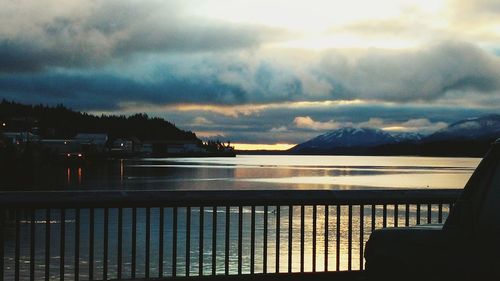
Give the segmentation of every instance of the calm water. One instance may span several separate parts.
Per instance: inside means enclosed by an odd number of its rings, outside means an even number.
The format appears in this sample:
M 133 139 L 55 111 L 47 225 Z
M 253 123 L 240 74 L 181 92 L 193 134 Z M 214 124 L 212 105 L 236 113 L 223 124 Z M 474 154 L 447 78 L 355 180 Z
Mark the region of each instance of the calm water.
M 167 190 L 204 189 L 351 189 L 384 188 L 462 188 L 479 162 L 478 158 L 397 157 L 339 156 L 239 156 L 235 158 L 197 158 L 118 160 L 99 165 L 84 167 L 57 167 L 39 171 L 28 177 L 21 175 L 19 179 L 10 183 L 0 181 L 0 187 L 4 189 L 56 189 L 60 190 L 119 189 L 140 189 L 144 190 L 159 189 Z
M 35 176 L 34 188 L 76 190 L 99 189 L 165 189 L 170 190 L 193 189 L 362 189 L 385 188 L 462 188 L 481 159 L 471 158 L 381 157 L 337 156 L 240 156 L 235 158 L 193 158 L 125 160 L 110 162 L 104 166 L 76 167 L 51 169 Z M 335 269 L 338 258 L 341 271 L 348 268 L 348 230 L 347 206 L 341 207 L 340 224 L 339 256 L 336 255 L 336 207 L 329 208 L 329 248 L 328 263 L 330 270 Z M 366 241 L 371 231 L 371 206 L 364 208 L 364 232 L 360 231 L 359 206 L 353 206 L 352 269 L 359 269 L 360 239 Z M 46 221 L 44 209 L 36 212 L 35 234 L 36 280 L 43 280 L 45 266 L 44 262 Z M 83 208 L 80 215 L 80 272 L 83 280 L 88 280 L 89 254 L 89 210 Z M 68 209 L 65 216 L 65 268 L 67 278 L 72 278 L 74 255 L 75 220 L 74 210 Z M 95 255 L 94 273 L 96 278 L 102 277 L 103 265 L 104 210 L 98 208 L 95 213 L 94 251 Z M 50 219 L 51 241 L 51 274 L 55 280 L 59 271 L 61 218 L 58 210 L 53 210 Z M 29 263 L 30 214 L 21 213 L 17 215 L 21 222 L 21 279 L 28 278 Z M 108 270 L 110 277 L 116 276 L 118 218 L 116 209 L 109 209 L 109 265 Z M 164 275 L 170 275 L 172 270 L 172 208 L 166 208 L 164 219 Z M 151 208 L 151 276 L 158 276 L 159 219 L 159 208 Z M 200 208 L 192 208 L 191 227 L 190 272 L 195 276 L 198 270 L 199 218 Z M 179 208 L 177 255 L 178 276 L 185 274 L 186 208 Z M 123 263 L 124 277 L 130 276 L 131 262 L 131 209 L 124 209 L 123 236 Z M 138 208 L 137 213 L 137 263 L 138 277 L 143 276 L 145 252 L 145 209 Z M 271 206 L 268 211 L 268 272 L 275 272 L 276 246 L 276 209 Z M 288 207 L 281 207 L 280 226 L 280 271 L 285 272 L 287 268 L 288 250 Z M 217 273 L 224 273 L 225 208 L 218 208 L 217 213 Z M 230 208 L 230 273 L 237 273 L 237 262 L 238 208 Z M 206 207 L 204 229 L 204 265 L 206 273 L 211 272 L 212 216 L 215 210 Z M 263 207 L 256 207 L 256 252 L 255 271 L 261 273 L 263 266 Z M 324 269 L 325 209 L 319 205 L 316 241 L 318 246 L 316 254 L 319 272 Z M 292 249 L 293 272 L 300 269 L 300 206 L 294 208 Z M 309 272 L 312 268 L 312 207 L 305 206 L 305 270 Z M 250 272 L 250 208 L 243 208 L 243 272 Z M 13 277 L 15 232 L 12 226 L 5 229 L 5 248 L 6 281 Z M 382 208 L 376 208 L 376 227 L 382 227 Z M 388 226 L 394 225 L 393 209 L 388 207 Z M 411 224 L 415 224 L 416 206 L 411 206 Z M 431 222 L 437 222 L 437 206 L 432 211 Z M 400 211 L 398 219 L 399 225 L 404 225 L 404 213 Z M 422 214 L 427 214 L 427 206 L 422 205 Z M 449 210 L 446 206 L 443 211 L 445 218 Z M 423 215 L 422 222 L 427 222 Z

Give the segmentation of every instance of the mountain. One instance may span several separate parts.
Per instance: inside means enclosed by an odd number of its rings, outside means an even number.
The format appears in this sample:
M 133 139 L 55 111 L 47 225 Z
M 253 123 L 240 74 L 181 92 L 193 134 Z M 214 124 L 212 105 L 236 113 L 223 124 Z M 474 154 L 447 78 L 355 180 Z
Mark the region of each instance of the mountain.
M 450 141 L 481 140 L 486 140 L 495 139 L 500 137 L 500 115 L 495 114 L 474 118 L 465 119 L 452 124 L 446 128 L 439 130 L 425 138 L 424 137 L 424 142 Z
M 412 132 L 404 132 L 390 133 L 379 129 L 345 127 L 320 135 L 292 148 L 287 152 L 299 154 L 333 154 L 356 155 L 415 155 L 438 156 L 462 156 L 481 157 L 489 149 L 490 145 L 495 139 L 500 138 L 500 114 L 491 114 L 479 117 L 466 119 L 456 122 L 445 128 L 437 131 L 427 136 Z
M 395 139 L 397 143 L 416 143 L 421 142 L 425 135 L 419 133 L 413 132 L 394 132 L 390 134 L 395 138 Z
M 316 152 L 324 152 L 344 148 L 367 147 L 372 147 L 384 144 L 398 142 L 391 134 L 379 129 L 369 128 L 362 128 L 344 127 L 339 129 L 320 135 L 310 140 L 300 144 L 290 149 L 291 152 L 301 153 Z

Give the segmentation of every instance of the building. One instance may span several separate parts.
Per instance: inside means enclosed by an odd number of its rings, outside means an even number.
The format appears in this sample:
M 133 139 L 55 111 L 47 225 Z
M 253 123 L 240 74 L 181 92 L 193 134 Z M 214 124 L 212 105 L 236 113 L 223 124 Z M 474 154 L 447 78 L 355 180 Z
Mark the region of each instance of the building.
M 95 133 L 97 134 L 85 133 L 78 133 L 73 139 L 73 141 L 75 141 L 81 145 L 83 150 L 88 151 L 100 152 L 104 152 L 107 151 L 108 134 L 103 134 Z
M 25 144 L 23 143 L 32 142 L 37 142 L 40 140 L 39 136 L 34 134 L 30 132 L 6 132 L 2 133 L 9 143 L 16 145 Z
M 81 153 L 82 149 L 80 143 L 77 142 L 73 140 L 65 139 L 44 139 L 39 142 L 43 145 L 43 146 L 47 148 L 52 152 L 57 154 L 76 153 Z
M 130 153 L 134 152 L 134 145 L 133 141 L 128 139 L 122 138 L 117 138 L 112 144 L 111 150 L 115 152 Z

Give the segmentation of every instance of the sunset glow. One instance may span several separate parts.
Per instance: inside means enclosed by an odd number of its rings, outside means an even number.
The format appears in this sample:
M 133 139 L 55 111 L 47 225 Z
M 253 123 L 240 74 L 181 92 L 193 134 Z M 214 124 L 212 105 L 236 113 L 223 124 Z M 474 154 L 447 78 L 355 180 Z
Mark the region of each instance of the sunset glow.
M 235 143 L 233 144 L 236 150 L 287 150 L 293 147 L 295 145 L 293 144 L 284 144 L 280 143 L 274 144 L 251 144 L 239 143 Z

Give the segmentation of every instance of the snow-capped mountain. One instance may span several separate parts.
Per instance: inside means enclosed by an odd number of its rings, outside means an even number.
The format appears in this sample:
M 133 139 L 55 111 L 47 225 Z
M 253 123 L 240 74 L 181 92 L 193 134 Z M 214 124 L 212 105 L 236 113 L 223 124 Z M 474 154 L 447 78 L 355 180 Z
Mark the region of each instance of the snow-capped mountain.
M 288 150 L 293 153 L 306 154 L 343 154 L 365 154 L 390 155 L 403 154 L 408 155 L 412 154 L 425 155 L 468 155 L 481 156 L 488 148 L 490 143 L 497 138 L 500 138 L 500 114 L 493 114 L 475 118 L 471 118 L 457 122 L 428 136 L 413 132 L 389 132 L 378 129 L 345 127 L 320 135 Z
M 446 128 L 437 131 L 424 139 L 425 142 L 444 141 L 457 140 L 455 141 L 466 140 L 473 140 L 492 139 L 500 137 L 500 115 L 496 114 L 481 116 L 483 117 L 465 119 L 452 124 Z
M 326 150 L 338 148 L 359 147 L 370 147 L 384 144 L 397 142 L 396 138 L 389 133 L 379 129 L 369 128 L 362 128 L 344 127 L 339 129 L 323 134 L 303 143 L 299 144 L 290 150 L 294 152 L 299 152 L 309 150 Z
M 391 134 L 395 139 L 397 143 L 417 143 L 421 141 L 425 136 L 425 135 L 419 133 L 413 132 L 391 132 Z

